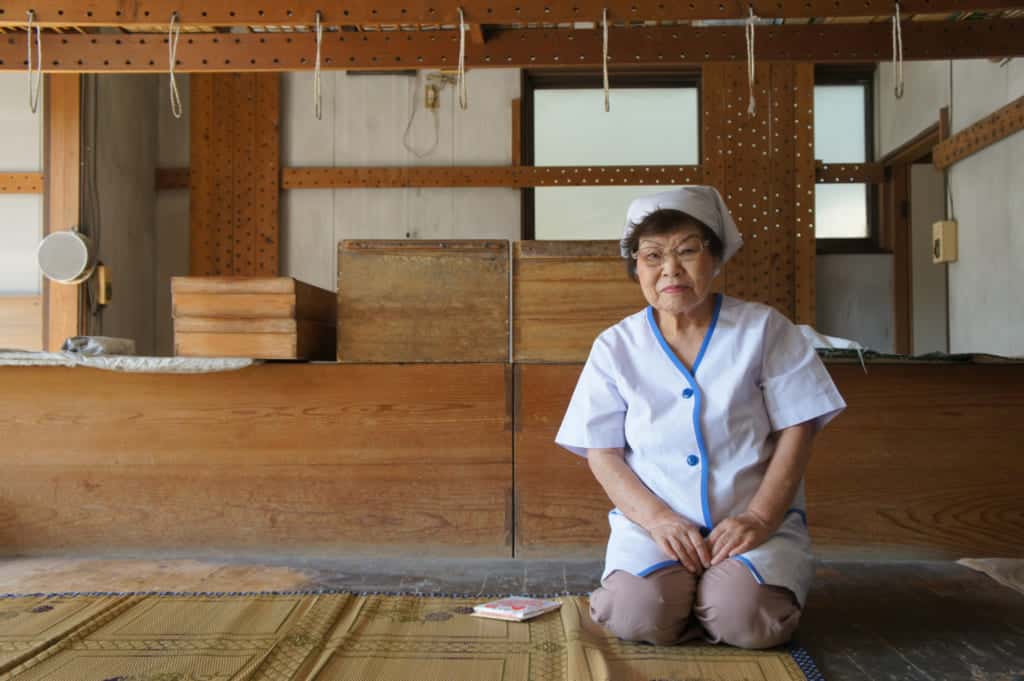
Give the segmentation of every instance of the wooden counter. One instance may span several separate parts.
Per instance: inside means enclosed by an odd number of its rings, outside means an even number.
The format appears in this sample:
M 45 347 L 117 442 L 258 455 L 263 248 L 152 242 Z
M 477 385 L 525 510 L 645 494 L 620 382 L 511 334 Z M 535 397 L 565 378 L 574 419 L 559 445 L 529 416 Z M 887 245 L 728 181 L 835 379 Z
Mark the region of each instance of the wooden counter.
M 238 371 L 195 375 L 129 374 L 81 368 L 0 367 L 0 554 L 111 552 L 223 552 L 259 554 L 347 555 L 351 553 L 511 556 L 512 433 L 510 372 L 505 365 L 357 366 L 302 364 L 267 364 Z
M 858 364 L 827 364 L 849 407 L 817 437 L 806 480 L 809 521 L 816 554 L 834 558 L 918 558 L 949 559 L 967 556 L 1024 556 L 1024 364 L 869 364 L 867 376 Z M 517 370 L 516 455 L 516 556 L 521 557 L 600 557 L 608 534 L 606 512 L 612 507 L 582 459 L 552 444 L 582 365 L 518 365 Z
M 202 375 L 128 374 L 82 368 L 0 367 L 0 555 L 131 553 L 338 556 L 362 555 L 515 557 L 600 557 L 607 536 L 606 513 L 610 505 L 582 460 L 552 444 L 581 365 L 426 364 L 396 365 L 280 364 Z M 818 555 L 840 558 L 956 558 L 968 555 L 1024 557 L 1024 364 L 869 364 L 867 376 L 858 364 L 827 363 L 850 407 L 818 437 L 807 479 L 809 519 Z

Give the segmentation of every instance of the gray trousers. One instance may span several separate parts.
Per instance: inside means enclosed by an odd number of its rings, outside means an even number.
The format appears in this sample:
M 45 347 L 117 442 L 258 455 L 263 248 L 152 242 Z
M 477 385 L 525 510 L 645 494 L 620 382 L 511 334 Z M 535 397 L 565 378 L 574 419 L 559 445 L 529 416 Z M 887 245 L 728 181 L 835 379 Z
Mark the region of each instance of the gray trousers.
M 590 597 L 590 616 L 620 639 L 648 642 L 657 645 L 668 645 L 703 636 L 707 641 L 751 649 L 774 647 L 788 641 L 798 626 L 801 610 L 794 594 L 784 587 L 759 584 L 747 568 L 737 560 L 729 559 L 709 568 L 699 578 L 678 565 L 664 568 L 643 577 L 617 570 L 608 575 Z

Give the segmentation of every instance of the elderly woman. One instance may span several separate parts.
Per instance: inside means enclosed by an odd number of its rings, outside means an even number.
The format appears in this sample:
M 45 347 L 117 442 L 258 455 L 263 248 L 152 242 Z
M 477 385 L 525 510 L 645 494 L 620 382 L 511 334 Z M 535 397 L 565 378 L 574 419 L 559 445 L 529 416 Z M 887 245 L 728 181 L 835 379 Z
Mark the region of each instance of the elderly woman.
M 608 514 L 611 529 L 601 587 L 591 595 L 591 616 L 619 638 L 667 645 L 703 635 L 707 640 L 748 648 L 772 647 L 788 640 L 796 629 L 813 573 L 802 482 L 814 434 L 846 406 L 811 345 L 791 322 L 771 307 L 711 293 L 712 280 L 743 242 L 718 192 L 712 187 L 690 186 L 637 199 L 630 205 L 622 248 L 631 277 L 638 282 L 650 306 L 602 332 L 594 342 L 555 442 L 587 459 L 592 472 L 616 507 Z

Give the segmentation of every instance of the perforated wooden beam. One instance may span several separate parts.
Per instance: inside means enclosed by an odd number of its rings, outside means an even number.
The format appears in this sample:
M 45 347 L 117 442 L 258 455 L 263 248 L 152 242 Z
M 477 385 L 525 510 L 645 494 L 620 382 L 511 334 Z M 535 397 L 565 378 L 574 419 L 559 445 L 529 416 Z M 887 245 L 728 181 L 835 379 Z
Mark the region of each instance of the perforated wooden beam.
M 772 18 L 827 17 L 891 15 L 895 9 L 893 0 L 753 0 L 749 2 L 724 2 L 720 0 L 697 0 L 689 2 L 666 2 L 662 0 L 577 0 L 572 3 L 530 0 L 465 0 L 443 3 L 432 0 L 353 0 L 337 5 L 319 0 L 291 0 L 287 2 L 266 2 L 201 0 L 94 0 L 88 3 L 65 0 L 21 0 L 0 3 L 0 26 L 25 24 L 27 10 L 34 10 L 37 20 L 44 25 L 105 26 L 162 23 L 176 11 L 183 23 L 209 25 L 310 25 L 319 10 L 327 24 L 392 23 L 458 23 L 458 6 L 463 8 L 466 21 L 492 24 L 524 22 L 563 22 L 599 20 L 605 7 L 612 21 L 722 19 L 745 19 L 751 7 L 759 17 Z M 901 0 L 902 14 L 953 12 L 987 9 L 1024 7 L 1023 0 Z
M 884 182 L 884 165 L 871 163 L 859 164 L 825 164 L 817 161 L 816 170 L 816 182 L 820 184 L 843 183 L 857 183 L 880 184 Z
M 536 167 L 519 166 L 515 167 L 458 167 L 454 168 L 432 167 L 397 168 L 288 168 L 282 172 L 282 189 L 341 188 L 428 187 L 508 187 L 579 186 L 685 184 L 699 182 L 702 174 L 699 166 L 642 166 Z
M 933 164 L 940 169 L 944 169 L 963 159 L 1024 129 L 1024 97 L 1021 97 L 992 114 L 963 130 L 937 145 L 933 151 Z
M 177 54 L 177 71 L 296 71 L 315 67 L 315 42 L 312 33 L 262 33 L 256 34 L 192 33 L 181 36 Z M 743 27 L 663 27 L 659 28 L 612 28 L 609 39 L 609 63 L 614 67 L 646 67 L 746 60 L 746 51 Z M 398 68 L 452 68 L 458 63 L 458 31 L 333 32 L 325 33 L 321 63 L 324 69 L 390 70 Z M 872 24 L 783 25 L 756 29 L 756 56 L 759 61 L 838 62 L 878 62 L 891 58 L 891 28 L 885 22 Z M 489 32 L 484 45 L 469 44 L 465 57 L 467 67 L 597 68 L 601 63 L 602 43 L 600 30 L 528 29 Z M 43 69 L 52 72 L 165 72 L 169 66 L 166 34 L 50 34 L 43 36 Z M 962 22 L 907 22 L 903 30 L 904 56 L 906 60 L 1024 56 L 1024 19 Z M 0 70 L 25 70 L 26 64 L 25 34 L 0 35 Z
M 37 194 L 43 192 L 44 177 L 43 173 L 0 173 L 0 193 L 31 194 Z

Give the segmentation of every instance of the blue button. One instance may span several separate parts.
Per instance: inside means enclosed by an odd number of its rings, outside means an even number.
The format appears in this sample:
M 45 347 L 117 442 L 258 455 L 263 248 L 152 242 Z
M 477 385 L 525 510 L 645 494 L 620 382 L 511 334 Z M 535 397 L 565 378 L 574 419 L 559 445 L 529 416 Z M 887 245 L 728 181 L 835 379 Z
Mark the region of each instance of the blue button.
M 694 393 L 693 389 L 687 388 L 685 389 L 684 389 L 682 393 L 682 397 L 688 399 L 692 397 Z
M 691 466 L 696 466 L 699 461 L 698 455 L 691 454 L 686 459 L 687 463 Z

